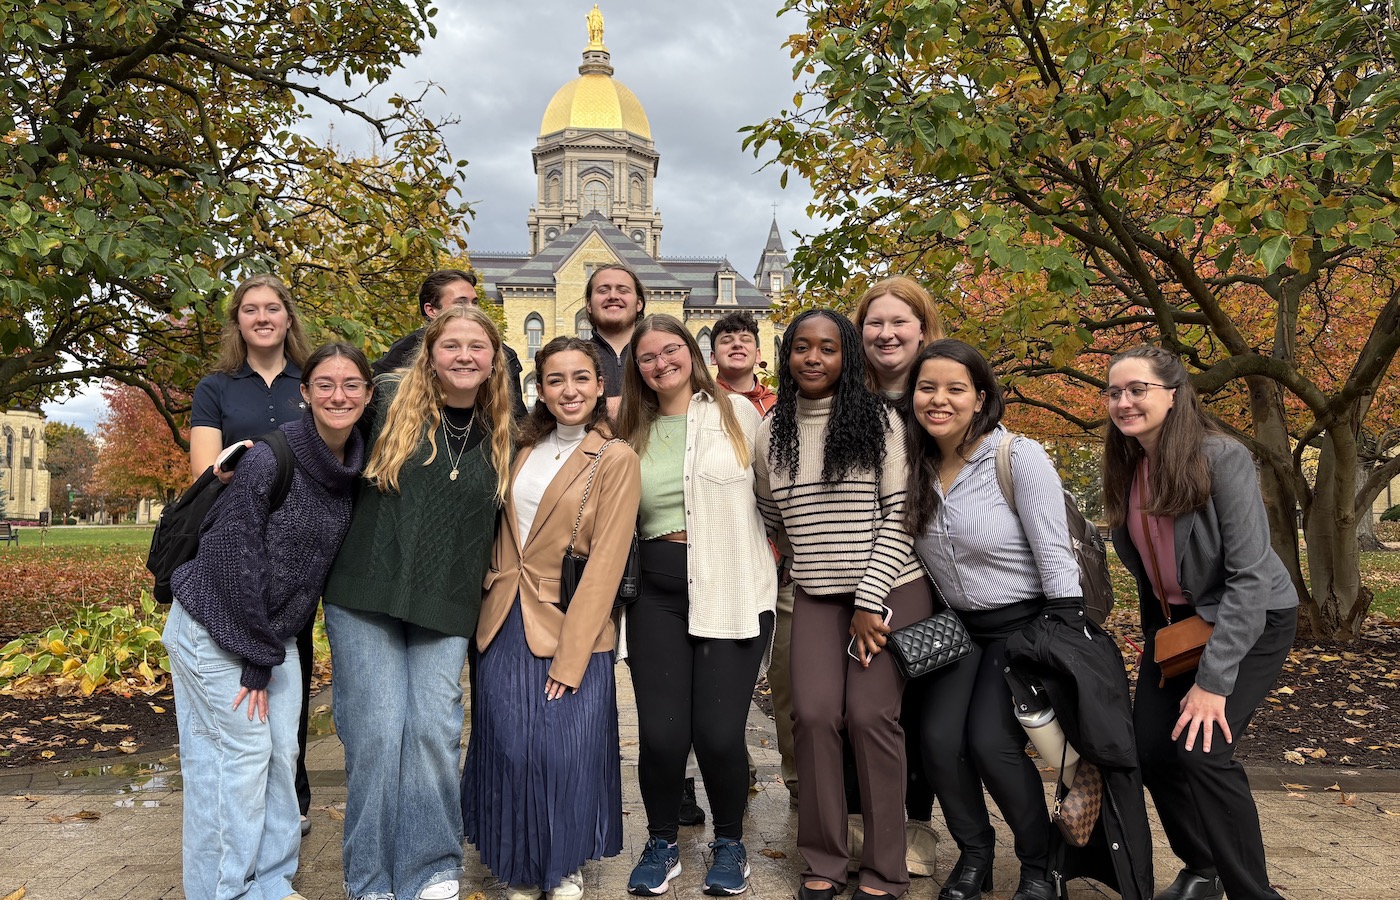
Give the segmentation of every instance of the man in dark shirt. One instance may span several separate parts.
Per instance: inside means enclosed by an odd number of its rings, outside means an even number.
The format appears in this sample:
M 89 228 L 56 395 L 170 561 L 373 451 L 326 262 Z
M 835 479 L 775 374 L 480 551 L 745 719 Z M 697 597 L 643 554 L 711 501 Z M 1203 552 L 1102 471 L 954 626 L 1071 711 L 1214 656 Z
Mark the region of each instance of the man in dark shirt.
M 635 272 L 619 262 L 602 266 L 593 272 L 585 286 L 585 307 L 593 330 L 592 341 L 597 345 L 602 365 L 609 414 L 616 417 L 619 403 L 625 364 L 630 357 L 629 345 L 636 325 L 645 313 L 646 300 L 644 290 Z
M 422 282 L 418 298 L 420 311 L 429 322 L 451 305 L 478 306 L 477 279 L 474 273 L 456 269 L 434 271 Z M 372 364 L 373 374 L 377 376 L 407 365 L 422 341 L 426 326 L 396 341 L 383 356 Z M 522 365 L 515 351 L 503 343 L 503 348 L 507 361 L 513 415 L 518 421 L 527 414 L 521 387 Z

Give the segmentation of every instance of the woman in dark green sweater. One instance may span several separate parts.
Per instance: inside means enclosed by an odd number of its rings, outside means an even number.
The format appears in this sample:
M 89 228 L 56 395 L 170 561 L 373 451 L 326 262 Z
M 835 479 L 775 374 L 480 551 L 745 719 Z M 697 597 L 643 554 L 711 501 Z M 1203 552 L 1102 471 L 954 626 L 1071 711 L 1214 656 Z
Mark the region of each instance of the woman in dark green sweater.
M 347 800 L 343 855 L 347 894 L 354 900 L 394 897 L 404 900 L 458 900 L 463 840 L 458 765 L 463 713 L 460 678 L 478 616 L 498 508 L 507 488 L 512 448 L 512 424 L 506 362 L 499 333 L 479 309 L 458 307 L 443 312 L 427 326 L 421 349 L 411 365 L 381 386 L 382 404 L 371 434 L 372 449 L 347 537 L 331 573 L 325 596 L 326 624 L 332 652 L 335 725 L 346 750 Z

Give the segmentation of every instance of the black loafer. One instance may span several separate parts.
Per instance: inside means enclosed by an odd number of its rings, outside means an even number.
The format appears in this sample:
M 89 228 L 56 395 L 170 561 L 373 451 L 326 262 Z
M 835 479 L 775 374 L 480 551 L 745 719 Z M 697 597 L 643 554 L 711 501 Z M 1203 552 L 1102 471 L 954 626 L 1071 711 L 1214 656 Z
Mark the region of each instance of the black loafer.
M 799 886 L 795 900 L 833 900 L 838 894 L 838 890 L 834 885 L 826 888 L 810 888 L 804 883 Z
M 1172 883 L 1166 890 L 1155 895 L 1153 900 L 1220 900 L 1224 894 L 1223 886 L 1218 875 L 1204 876 L 1183 868 Z
M 695 826 L 704 824 L 706 816 L 704 810 L 698 805 L 694 778 L 685 778 L 682 801 L 678 817 L 678 823 L 683 826 Z
M 1058 893 L 1053 882 L 1046 880 L 1022 876 L 1012 900 L 1056 900 Z
M 939 894 L 939 900 L 980 900 L 984 891 L 990 891 L 992 886 L 993 858 L 989 855 L 985 860 L 970 860 L 964 855 L 960 856 Z

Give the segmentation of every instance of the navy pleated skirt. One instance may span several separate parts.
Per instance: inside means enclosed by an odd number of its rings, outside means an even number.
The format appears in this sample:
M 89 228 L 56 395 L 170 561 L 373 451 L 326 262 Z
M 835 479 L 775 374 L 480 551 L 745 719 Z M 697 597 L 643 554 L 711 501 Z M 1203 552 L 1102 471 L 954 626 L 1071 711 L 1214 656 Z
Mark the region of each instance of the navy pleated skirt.
M 545 686 L 552 659 L 535 657 L 527 647 L 518 597 L 503 627 L 478 660 L 477 695 L 461 788 L 465 834 L 491 872 L 504 883 L 535 885 L 547 892 L 589 860 L 618 855 L 622 846 L 620 759 L 613 653 L 592 653 L 578 693 L 566 692 L 560 700 L 546 701 Z

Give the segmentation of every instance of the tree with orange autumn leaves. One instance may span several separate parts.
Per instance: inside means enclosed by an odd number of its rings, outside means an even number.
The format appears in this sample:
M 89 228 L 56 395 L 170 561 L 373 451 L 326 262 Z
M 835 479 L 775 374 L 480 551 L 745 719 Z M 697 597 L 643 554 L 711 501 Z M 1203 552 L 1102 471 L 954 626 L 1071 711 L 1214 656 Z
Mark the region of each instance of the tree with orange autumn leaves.
M 128 508 L 143 499 L 156 499 L 168 504 L 190 482 L 188 453 L 174 441 L 163 417 L 147 394 L 132 386 L 109 381 L 102 386 L 107 408 L 98 424 L 98 434 L 101 445 L 92 480 L 92 491 L 104 500 L 109 510 Z M 187 439 L 188 429 L 182 435 Z
M 1276 550 L 1289 568 L 1302 602 L 1304 633 L 1347 639 L 1357 636 L 1372 598 L 1359 573 L 1358 522 L 1400 464 L 1383 446 L 1395 429 L 1392 367 L 1400 342 L 1400 182 L 1394 166 L 1400 147 L 1400 31 L 1387 3 L 1338 0 L 1108 0 L 955 2 L 788 0 L 808 26 L 788 40 L 803 85 L 791 109 L 751 129 L 745 143 L 814 186 L 814 209 L 833 224 L 793 254 L 809 303 L 846 292 L 851 273 L 909 272 L 934 287 L 955 330 L 996 357 L 1018 401 L 1090 431 L 1104 420 L 1097 398 L 1109 356 L 1127 345 L 1150 340 L 1180 355 L 1214 414 L 1251 448 L 1258 462 Z M 1301 511 L 1305 543 L 1300 545 L 1294 511 Z

